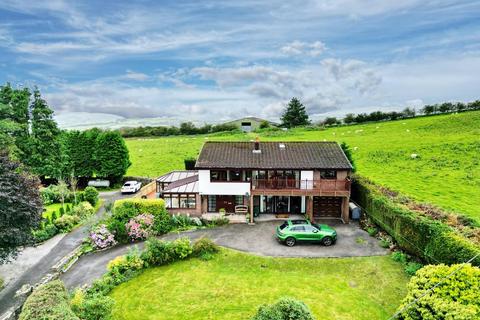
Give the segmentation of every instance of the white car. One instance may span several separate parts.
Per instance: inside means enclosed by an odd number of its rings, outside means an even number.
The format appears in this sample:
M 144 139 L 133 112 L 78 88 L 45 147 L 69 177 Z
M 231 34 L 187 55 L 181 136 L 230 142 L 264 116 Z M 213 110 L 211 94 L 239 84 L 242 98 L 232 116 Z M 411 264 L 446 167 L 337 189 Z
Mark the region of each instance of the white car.
M 126 181 L 122 187 L 121 189 L 121 193 L 135 193 L 141 189 L 141 182 L 135 181 Z

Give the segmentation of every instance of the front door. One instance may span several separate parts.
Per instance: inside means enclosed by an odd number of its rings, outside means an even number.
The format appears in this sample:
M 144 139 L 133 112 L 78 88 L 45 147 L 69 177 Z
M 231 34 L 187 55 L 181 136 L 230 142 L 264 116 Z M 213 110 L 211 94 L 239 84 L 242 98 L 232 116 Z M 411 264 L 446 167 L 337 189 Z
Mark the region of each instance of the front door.
M 235 197 L 230 195 L 218 195 L 216 201 L 216 207 L 218 213 L 223 207 L 227 213 L 231 213 L 235 212 Z

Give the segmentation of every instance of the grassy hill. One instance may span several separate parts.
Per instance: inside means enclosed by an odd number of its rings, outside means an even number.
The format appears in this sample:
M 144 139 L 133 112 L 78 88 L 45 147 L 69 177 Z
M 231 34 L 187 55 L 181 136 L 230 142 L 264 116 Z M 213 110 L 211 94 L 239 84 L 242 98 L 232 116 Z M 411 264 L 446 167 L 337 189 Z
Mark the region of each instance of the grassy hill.
M 132 175 L 155 177 L 174 169 L 184 169 L 183 158 L 197 155 L 204 141 L 211 140 L 251 140 L 258 134 L 263 141 L 318 141 L 327 140 L 344 141 L 351 146 L 359 174 L 419 201 L 432 203 L 444 209 L 461 213 L 480 219 L 480 111 L 463 113 L 350 126 L 320 130 L 297 129 L 286 131 L 266 132 L 259 134 L 225 133 L 202 136 L 185 136 L 145 139 L 131 139 L 127 141 L 133 163 L 127 174 Z M 410 157 L 413 153 L 419 154 L 415 160 Z

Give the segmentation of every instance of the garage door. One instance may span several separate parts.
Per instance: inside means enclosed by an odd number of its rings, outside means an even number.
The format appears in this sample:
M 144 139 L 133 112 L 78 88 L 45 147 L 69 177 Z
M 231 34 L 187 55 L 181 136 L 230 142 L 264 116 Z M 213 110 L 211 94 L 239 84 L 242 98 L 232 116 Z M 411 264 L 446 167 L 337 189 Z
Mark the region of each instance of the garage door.
M 313 197 L 313 214 L 315 218 L 324 217 L 330 217 L 341 218 L 342 202 L 342 197 Z

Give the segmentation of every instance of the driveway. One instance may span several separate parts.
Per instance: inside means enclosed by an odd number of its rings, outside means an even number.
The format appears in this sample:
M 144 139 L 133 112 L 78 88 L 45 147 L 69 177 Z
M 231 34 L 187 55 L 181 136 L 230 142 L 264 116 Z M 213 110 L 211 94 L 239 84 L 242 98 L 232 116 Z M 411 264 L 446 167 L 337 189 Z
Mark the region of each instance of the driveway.
M 0 316 L 13 306 L 15 293 L 19 289 L 25 284 L 34 284 L 41 280 L 44 276 L 51 272 L 53 266 L 62 258 L 80 245 L 82 241 L 88 233 L 90 226 L 101 218 L 105 213 L 103 205 L 95 215 L 86 223 L 67 234 L 58 236 L 49 240 L 38 247 L 25 248 L 20 254 L 19 259 L 13 261 L 11 264 L 2 266 L 0 270 L 9 281 L 6 287 L 0 293 Z M 105 202 L 112 201 L 125 197 L 117 191 L 101 192 L 100 196 Z
M 354 257 L 384 255 L 388 253 L 388 250 L 381 248 L 376 239 L 371 237 L 364 231 L 359 228 L 357 223 L 343 224 L 333 221 L 328 223 L 337 229 L 338 239 L 335 245 L 327 247 L 317 244 L 298 244 L 294 247 L 287 247 L 276 240 L 274 236 L 275 227 L 281 222 L 261 222 L 254 225 L 240 224 L 233 224 L 211 229 L 207 229 L 167 234 L 162 239 L 171 240 L 181 237 L 188 236 L 192 241 L 203 236 L 208 237 L 219 245 L 237 250 L 259 255 L 277 257 L 333 258 L 346 257 Z M 141 249 L 144 243 L 119 246 L 109 250 L 84 256 L 66 273 L 61 276 L 67 287 L 72 288 L 90 283 L 106 272 L 106 266 L 108 262 L 117 256 L 127 253 L 130 248 L 136 245 Z

